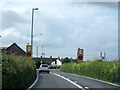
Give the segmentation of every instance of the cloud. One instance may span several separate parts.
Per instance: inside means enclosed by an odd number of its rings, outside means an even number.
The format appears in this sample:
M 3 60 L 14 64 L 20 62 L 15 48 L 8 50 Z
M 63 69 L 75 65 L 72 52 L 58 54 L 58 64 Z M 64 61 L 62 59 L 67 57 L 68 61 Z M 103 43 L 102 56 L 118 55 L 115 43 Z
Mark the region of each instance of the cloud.
M 97 7 L 104 8 L 117 9 L 118 7 L 118 2 L 72 2 L 73 5 L 83 6 L 84 5 L 89 6 L 93 6 Z
M 25 18 L 16 12 L 11 10 L 7 11 L 6 10 L 2 12 L 2 26 L 3 30 L 7 28 L 10 28 L 14 26 L 18 23 L 22 25 L 23 24 L 27 22 Z
M 96 2 L 97 3 L 92 2 L 93 5 L 100 6 L 101 8 L 101 6 L 105 8 L 106 6 L 106 8 L 117 9 L 118 7 L 118 2 L 98 2 L 100 3 Z
M 46 56 L 52 55 L 55 57 L 60 56 L 64 57 L 65 56 L 76 58 L 76 53 L 78 48 L 83 48 L 85 51 L 85 59 L 89 59 L 90 54 L 88 53 L 94 53 L 94 54 L 99 52 L 102 51 L 106 52 L 109 59 L 112 59 L 117 57 L 117 45 L 118 41 L 117 36 L 117 24 L 118 20 L 117 15 L 117 9 L 108 8 L 108 5 L 105 9 L 106 2 L 104 6 L 102 3 L 94 5 L 96 3 L 76 3 L 80 5 L 78 5 L 69 3 L 37 3 L 33 4 L 31 2 L 29 7 L 29 3 L 23 3 L 22 6 L 27 5 L 27 7 L 25 11 L 17 12 L 14 10 L 6 12 L 5 10 L 3 18 L 5 21 L 3 22 L 4 26 L 2 33 L 6 35 L 4 40 L 2 40 L 6 43 L 3 45 L 6 45 L 10 43 L 15 42 L 19 43 L 23 48 L 25 47 L 26 43 L 30 42 L 31 24 L 31 7 L 35 6 L 40 8 L 40 10 L 36 11 L 35 10 L 34 17 L 34 46 L 34 55 L 36 55 L 36 49 L 37 45 L 40 49 L 42 44 L 50 43 L 49 44 L 49 46 L 44 47 L 44 52 L 46 52 Z M 44 34 L 41 36 L 37 35 L 39 34 Z M 113 55 L 113 48 L 115 53 Z M 20 3 L 19 5 L 18 9 L 20 7 Z
M 22 35 L 23 34 L 19 31 L 16 31 L 15 28 L 10 28 L 8 29 L 7 29 L 0 31 L 0 33 L 2 37 L 1 36 L 2 44 L 2 45 L 8 47 L 8 45 L 9 45 L 15 42 L 16 43 L 22 47 L 20 48 L 23 48 L 24 50 L 25 46 L 29 40 L 29 37 Z
M 59 37 L 54 38 L 52 41 L 55 47 L 56 45 L 57 47 L 58 49 L 58 46 L 61 47 L 63 46 L 65 42 L 64 42 L 63 38 L 58 36 Z

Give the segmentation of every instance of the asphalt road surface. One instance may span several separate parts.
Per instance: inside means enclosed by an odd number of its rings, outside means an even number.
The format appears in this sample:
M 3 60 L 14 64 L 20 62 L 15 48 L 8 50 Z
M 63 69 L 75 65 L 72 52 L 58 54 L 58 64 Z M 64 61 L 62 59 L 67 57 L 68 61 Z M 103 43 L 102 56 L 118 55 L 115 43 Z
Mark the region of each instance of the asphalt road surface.
M 105 83 L 98 81 L 94 80 L 79 76 L 71 74 L 60 72 L 58 71 L 60 70 L 51 70 L 50 69 L 51 73 L 41 72 L 43 73 L 38 73 L 38 80 L 34 86 L 31 88 L 76 88 L 76 89 L 78 88 L 80 90 L 86 90 L 88 89 L 93 90 L 97 89 L 108 90 L 120 90 L 120 87 L 116 86 L 106 83 Z

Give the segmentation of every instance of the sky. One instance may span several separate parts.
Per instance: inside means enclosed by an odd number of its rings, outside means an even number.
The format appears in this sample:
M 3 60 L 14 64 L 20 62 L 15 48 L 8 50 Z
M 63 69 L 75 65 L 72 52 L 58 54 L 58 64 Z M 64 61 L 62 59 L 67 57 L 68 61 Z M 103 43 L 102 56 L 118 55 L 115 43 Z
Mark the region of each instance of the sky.
M 118 59 L 118 3 L 116 2 L 76 2 L 70 1 L 72 2 L 2 2 L 0 5 L 1 20 L 0 23 L 0 33 L 1 37 L 0 37 L 2 44 L 0 44 L 0 47 L 6 47 L 10 46 L 14 42 L 20 46 L 23 50 L 26 50 L 26 47 L 27 43 L 30 43 L 31 30 L 32 8 L 39 8 L 39 10 L 34 11 L 34 34 L 33 41 L 34 39 L 33 46 L 33 55 L 35 58 L 37 54 L 36 49 L 37 51 L 36 47 L 38 47 L 39 55 L 40 58 L 42 51 L 42 44 L 43 46 L 43 53 L 44 51 L 46 57 L 51 57 L 49 56 L 57 57 L 59 56 L 63 58 L 66 57 L 73 58 L 77 58 L 77 49 L 79 48 L 84 49 L 84 59 L 87 60 L 92 60 L 96 58 L 100 57 L 100 53 L 101 51 L 106 53 L 106 56 L 107 60 L 111 60 Z M 41 35 L 38 34 L 43 34 Z

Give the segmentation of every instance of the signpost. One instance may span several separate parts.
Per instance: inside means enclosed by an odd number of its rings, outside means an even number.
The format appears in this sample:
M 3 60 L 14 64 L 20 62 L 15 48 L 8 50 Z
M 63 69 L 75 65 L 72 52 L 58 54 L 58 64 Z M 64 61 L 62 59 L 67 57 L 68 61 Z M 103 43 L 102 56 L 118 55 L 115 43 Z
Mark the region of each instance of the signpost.
M 26 57 L 32 57 L 32 46 L 30 45 L 26 45 Z
M 83 58 L 84 54 L 83 53 L 84 49 L 82 49 L 78 48 L 77 57 L 77 62 L 79 63 L 83 62 Z

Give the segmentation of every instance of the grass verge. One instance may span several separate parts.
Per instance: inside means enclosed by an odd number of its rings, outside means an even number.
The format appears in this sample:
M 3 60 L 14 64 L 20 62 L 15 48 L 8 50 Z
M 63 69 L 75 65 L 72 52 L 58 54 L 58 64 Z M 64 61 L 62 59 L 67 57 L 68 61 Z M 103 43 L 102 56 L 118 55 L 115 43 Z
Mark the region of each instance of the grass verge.
M 90 62 L 85 62 L 78 64 L 74 63 L 70 63 L 64 64 L 61 66 L 60 71 L 68 73 L 77 74 L 77 75 L 86 76 L 92 78 L 103 80 L 109 82 L 113 82 L 111 83 L 119 84 L 120 86 L 120 74 L 119 69 L 120 71 L 119 67 L 120 69 L 120 62 L 118 61 L 108 61 L 110 62 L 106 61 L 92 61 Z

